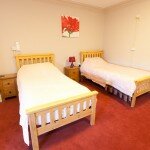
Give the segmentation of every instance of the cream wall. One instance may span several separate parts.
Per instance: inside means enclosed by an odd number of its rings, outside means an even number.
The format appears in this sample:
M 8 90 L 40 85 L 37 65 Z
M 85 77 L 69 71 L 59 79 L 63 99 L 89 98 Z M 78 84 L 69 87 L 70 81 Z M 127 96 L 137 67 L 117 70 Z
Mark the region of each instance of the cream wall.
M 61 2 L 60 0 L 12 0 L 0 0 L 1 3 L 0 8 L 0 21 L 1 19 L 0 28 L 0 74 L 12 73 L 16 72 L 15 61 L 11 47 L 14 45 L 15 41 L 19 41 L 21 45 L 21 53 L 40 53 L 53 52 L 56 56 L 56 66 L 62 70 L 66 63 L 68 57 L 73 55 L 76 56 L 77 64 L 79 63 L 79 52 L 83 49 L 96 49 L 103 48 L 105 52 L 105 58 L 110 62 L 127 66 L 131 66 L 148 70 L 150 70 L 150 41 L 149 43 L 150 35 L 150 0 L 133 0 L 127 4 L 120 5 L 104 10 L 104 12 L 95 8 Z M 61 38 L 61 23 L 60 18 L 62 14 L 74 16 L 80 18 L 80 38 Z M 136 15 L 141 19 L 136 23 Z M 130 51 L 131 48 L 135 48 L 135 51 Z
M 127 4 L 123 4 L 115 7 L 110 8 L 105 10 L 104 14 L 104 40 L 103 47 L 105 51 L 105 56 L 108 61 L 117 64 L 145 69 L 150 71 L 150 0 L 133 0 Z M 135 51 L 131 51 L 129 50 L 133 48 L 137 49 Z
M 103 26 L 103 15 L 102 11 L 84 6 L 49 0 L 0 0 L 0 21 L 1 19 L 0 28 L 0 74 L 12 73 L 16 72 L 15 61 L 13 53 L 10 48 L 14 45 L 15 41 L 19 41 L 21 46 L 21 53 L 42 53 L 51 52 L 55 53 L 56 57 L 56 66 L 62 70 L 66 63 L 67 57 L 74 55 L 77 59 L 77 65 L 79 61 L 79 54 L 80 50 L 85 49 L 95 49 L 102 48 Z M 60 19 L 62 14 L 74 16 L 80 18 L 80 38 L 61 38 L 61 23 Z

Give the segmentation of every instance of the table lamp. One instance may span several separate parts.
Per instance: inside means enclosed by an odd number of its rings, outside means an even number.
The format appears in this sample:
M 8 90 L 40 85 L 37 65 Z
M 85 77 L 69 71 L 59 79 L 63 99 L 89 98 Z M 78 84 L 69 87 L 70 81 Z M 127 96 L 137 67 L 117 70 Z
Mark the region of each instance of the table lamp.
M 70 68 L 73 68 L 74 66 L 73 62 L 75 62 L 75 57 L 73 56 L 74 57 L 69 57 L 69 62 L 71 62 Z

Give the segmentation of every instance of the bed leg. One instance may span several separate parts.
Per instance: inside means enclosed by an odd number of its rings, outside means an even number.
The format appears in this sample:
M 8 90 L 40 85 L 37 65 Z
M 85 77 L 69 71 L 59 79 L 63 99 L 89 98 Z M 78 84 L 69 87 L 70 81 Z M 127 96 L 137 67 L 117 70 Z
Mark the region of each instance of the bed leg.
M 133 95 L 131 103 L 131 107 L 134 107 L 136 102 L 136 97 L 137 96 Z
M 95 125 L 95 113 L 94 113 L 92 114 L 91 114 L 90 119 L 90 123 L 91 127 L 93 125 Z
M 108 85 L 105 86 L 105 91 L 109 90 L 108 89 Z
M 94 98 L 92 100 L 92 114 L 90 116 L 90 124 L 91 126 L 95 124 L 95 120 L 96 108 L 97 99 L 95 95 Z
M 33 114 L 29 115 L 29 122 L 31 135 L 32 143 L 33 150 L 39 150 L 38 136 L 37 131 L 36 125 L 35 116 L 36 115 Z

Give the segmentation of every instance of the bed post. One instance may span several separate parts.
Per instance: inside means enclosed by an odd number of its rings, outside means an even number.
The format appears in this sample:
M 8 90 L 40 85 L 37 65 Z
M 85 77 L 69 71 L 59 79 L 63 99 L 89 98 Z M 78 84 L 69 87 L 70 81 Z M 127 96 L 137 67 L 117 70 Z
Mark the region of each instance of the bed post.
M 106 84 L 104 88 L 105 88 L 105 91 L 108 91 L 108 87 L 110 87 Z
M 131 107 L 134 107 L 136 102 L 136 95 L 134 93 L 132 99 L 131 103 Z
M 134 107 L 136 102 L 136 98 L 138 95 L 137 96 L 137 91 L 139 87 L 137 86 L 139 86 L 137 81 L 135 81 L 136 88 L 133 94 L 131 101 L 131 107 L 133 108 Z
M 97 98 L 96 95 L 92 97 L 92 114 L 90 116 L 90 124 L 91 126 L 95 124 L 95 121 L 96 109 Z
M 135 81 L 136 89 L 133 94 L 131 101 L 131 107 L 133 108 L 135 106 L 136 100 L 137 95 L 138 85 L 137 81 Z
M 33 150 L 39 150 L 38 136 L 36 125 L 36 121 L 35 118 L 36 118 L 34 113 L 32 114 L 30 114 L 28 115 L 29 119 L 29 123 L 31 135 L 32 143 Z

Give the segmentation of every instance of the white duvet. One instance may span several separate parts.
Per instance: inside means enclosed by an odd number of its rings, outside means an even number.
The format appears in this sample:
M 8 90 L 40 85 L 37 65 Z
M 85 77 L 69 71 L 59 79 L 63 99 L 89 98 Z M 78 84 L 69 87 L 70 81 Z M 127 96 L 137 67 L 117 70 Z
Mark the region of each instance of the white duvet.
M 62 99 L 82 94 L 89 92 L 89 89 L 81 85 L 67 77 L 58 70 L 53 64 L 49 63 L 41 63 L 37 64 L 25 65 L 20 68 L 17 75 L 17 82 L 19 94 L 20 108 L 20 124 L 22 127 L 24 140 L 27 145 L 29 145 L 29 141 L 28 122 L 28 118 L 26 114 L 26 109 L 32 108 L 32 107 L 51 102 L 53 102 L 59 99 Z M 58 113 L 56 110 L 55 114 L 55 118 L 57 121 L 58 117 Z M 47 122 L 50 122 L 50 117 L 48 113 L 47 116 Z M 80 111 L 80 105 L 79 104 L 76 111 Z M 37 121 L 38 124 L 40 124 L 40 116 Z M 64 111 L 62 115 L 63 116 L 65 117 L 65 108 Z M 74 112 L 70 109 L 70 113 Z M 86 103 L 85 106 L 83 107 L 86 107 Z
M 129 67 L 125 67 L 109 63 L 105 61 L 101 58 L 96 57 L 94 58 L 87 58 L 83 63 L 80 68 L 81 74 L 90 74 L 96 76 L 97 78 L 101 77 L 100 78 L 104 79 L 107 83 L 108 84 L 114 87 L 122 92 L 127 95 L 132 96 L 136 88 L 135 81 L 135 80 L 139 79 L 143 77 L 149 76 L 150 78 L 150 72 L 138 69 L 131 68 Z

